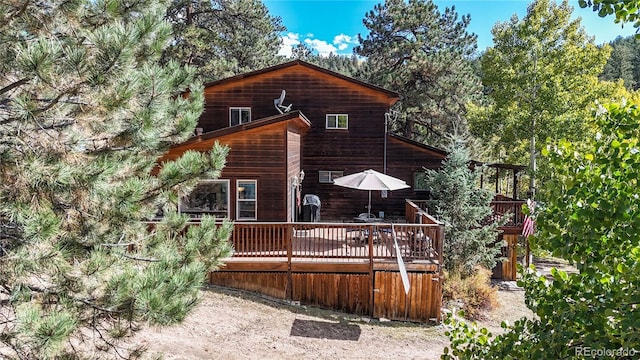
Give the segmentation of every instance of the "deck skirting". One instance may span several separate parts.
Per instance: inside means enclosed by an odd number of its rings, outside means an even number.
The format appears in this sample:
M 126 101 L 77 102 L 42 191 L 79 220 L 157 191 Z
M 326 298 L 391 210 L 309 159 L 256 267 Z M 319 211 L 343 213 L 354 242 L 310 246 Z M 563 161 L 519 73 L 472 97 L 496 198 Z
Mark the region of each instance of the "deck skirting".
M 435 262 L 428 261 L 407 263 L 406 268 L 411 286 L 408 295 L 404 291 L 398 264 L 390 261 L 357 261 L 318 259 L 296 260 L 289 263 L 287 259 L 249 259 L 231 258 L 221 270 L 210 273 L 210 284 L 215 285 L 252 291 L 280 299 L 301 302 L 299 303 L 366 316 L 394 320 L 418 322 L 440 321 L 441 291 L 441 283 L 440 266 Z

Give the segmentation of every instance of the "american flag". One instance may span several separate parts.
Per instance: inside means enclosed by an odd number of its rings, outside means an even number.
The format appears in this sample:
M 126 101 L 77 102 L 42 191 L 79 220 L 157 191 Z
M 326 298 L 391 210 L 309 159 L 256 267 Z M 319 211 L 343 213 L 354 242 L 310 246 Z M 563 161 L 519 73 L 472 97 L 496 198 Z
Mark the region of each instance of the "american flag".
M 533 235 L 535 228 L 535 223 L 531 215 L 527 215 L 524 220 L 522 234 L 525 238 L 531 235 Z M 527 205 L 530 211 L 530 213 L 533 213 L 535 206 L 535 202 L 528 200 Z
M 530 216 L 526 216 L 523 225 L 522 236 L 527 237 L 534 234 L 534 226 L 535 224 L 533 220 Z

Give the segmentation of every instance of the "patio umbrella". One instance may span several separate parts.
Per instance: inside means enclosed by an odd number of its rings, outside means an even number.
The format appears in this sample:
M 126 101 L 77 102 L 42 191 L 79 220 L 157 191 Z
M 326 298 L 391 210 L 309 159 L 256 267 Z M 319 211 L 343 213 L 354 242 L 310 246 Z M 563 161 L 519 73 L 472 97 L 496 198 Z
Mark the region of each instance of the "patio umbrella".
M 396 178 L 370 169 L 361 172 L 334 179 L 334 184 L 339 186 L 361 190 L 369 190 L 368 217 L 371 215 L 371 190 L 385 190 L 389 191 L 409 188 L 405 181 Z

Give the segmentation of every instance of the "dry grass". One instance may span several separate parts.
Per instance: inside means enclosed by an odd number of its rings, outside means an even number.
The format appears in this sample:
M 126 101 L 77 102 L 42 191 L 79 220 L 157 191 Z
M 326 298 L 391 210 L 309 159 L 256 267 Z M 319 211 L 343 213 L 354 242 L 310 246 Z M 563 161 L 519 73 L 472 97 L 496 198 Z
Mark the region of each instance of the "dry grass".
M 465 311 L 465 316 L 467 319 L 474 320 L 482 319 L 488 312 L 498 306 L 498 289 L 491 284 L 491 271 L 483 268 L 478 268 L 475 272 L 468 277 L 462 278 L 460 274 L 454 274 L 446 273 L 443 288 L 443 294 L 444 302 L 459 308 Z

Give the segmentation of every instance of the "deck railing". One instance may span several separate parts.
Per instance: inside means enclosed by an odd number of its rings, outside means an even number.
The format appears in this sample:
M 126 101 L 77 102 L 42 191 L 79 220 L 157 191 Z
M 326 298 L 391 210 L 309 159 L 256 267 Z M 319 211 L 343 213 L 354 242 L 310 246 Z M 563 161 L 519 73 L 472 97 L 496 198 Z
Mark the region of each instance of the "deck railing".
M 493 210 L 493 217 L 506 216 L 506 223 L 502 226 L 521 226 L 524 221 L 524 215 L 522 211 L 522 206 L 526 202 L 523 200 L 515 200 L 513 201 L 492 201 L 491 206 Z
M 510 200 L 506 201 L 492 201 L 490 205 L 493 211 L 491 216 L 485 221 L 497 220 L 498 218 L 507 217 L 503 220 L 507 221 L 501 226 L 514 227 L 521 226 L 524 221 L 524 215 L 522 211 L 522 205 L 527 202 L 523 200 Z M 417 220 L 419 219 L 423 222 L 420 223 L 430 223 L 428 219 L 425 215 L 428 214 L 428 208 L 431 201 L 429 200 L 407 200 L 405 212 L 407 222 L 421 222 Z
M 246 223 L 236 222 L 232 235 L 232 242 L 235 250 L 234 257 L 255 257 L 266 258 L 283 257 L 299 259 L 343 259 L 356 261 L 361 260 L 378 260 L 395 259 L 399 253 L 405 261 L 442 261 L 442 249 L 443 229 L 441 225 L 433 224 L 352 223 L 274 223 L 258 222 Z M 394 237 L 398 245 L 397 250 L 394 244 Z

